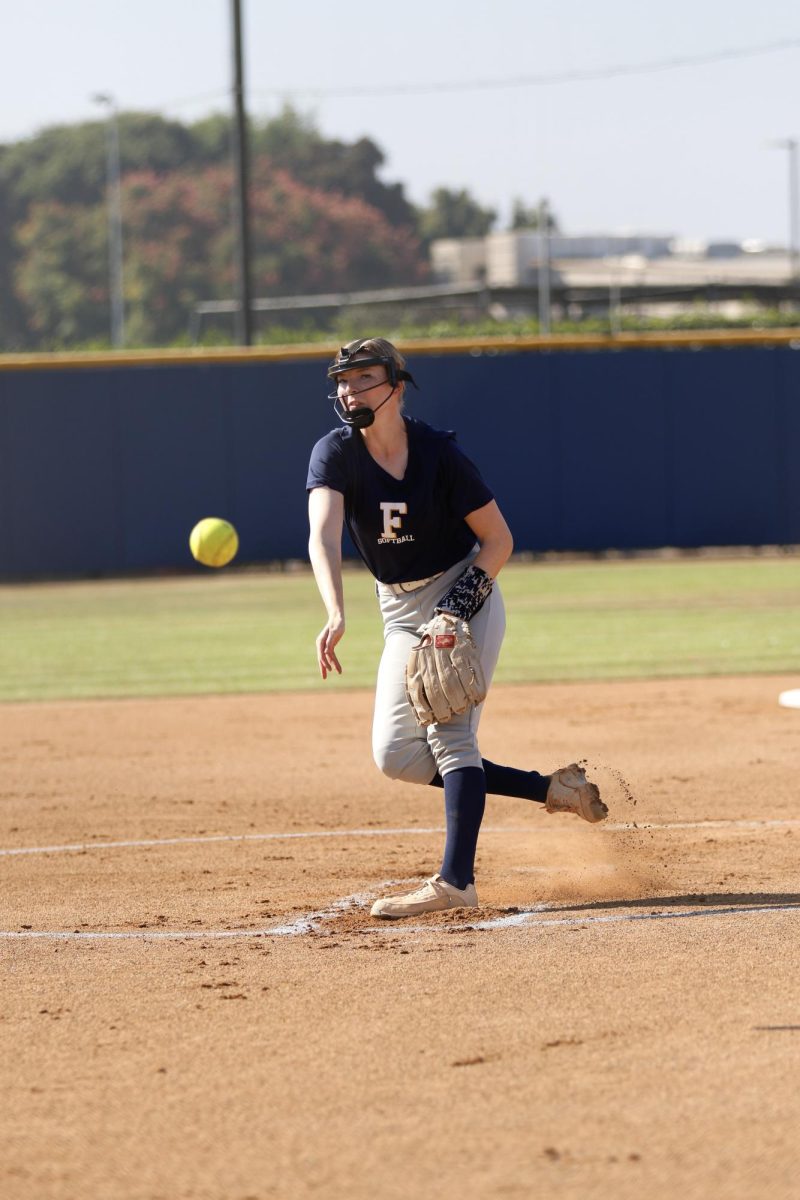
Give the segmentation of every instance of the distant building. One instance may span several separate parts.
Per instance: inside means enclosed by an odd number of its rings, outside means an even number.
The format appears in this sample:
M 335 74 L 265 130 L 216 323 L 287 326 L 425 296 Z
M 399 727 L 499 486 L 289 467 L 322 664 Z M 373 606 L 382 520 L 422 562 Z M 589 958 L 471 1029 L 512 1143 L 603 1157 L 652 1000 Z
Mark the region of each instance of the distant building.
M 485 237 L 436 239 L 431 243 L 430 256 L 433 278 L 438 283 L 466 284 L 485 281 L 486 275 L 487 253 Z
M 786 257 L 786 251 L 753 239 L 742 241 L 680 238 L 673 235 L 624 233 L 620 234 L 594 233 L 576 235 L 550 234 L 545 247 L 537 230 L 493 232 L 481 238 L 441 239 L 433 242 L 430 251 L 433 279 L 440 284 L 466 284 L 483 283 L 490 288 L 511 288 L 536 286 L 542 255 L 556 268 L 579 262 L 646 262 L 671 261 L 675 263 L 740 259 L 744 273 L 750 277 L 759 273 L 757 260 L 772 260 L 773 265 L 764 267 L 770 277 L 774 274 L 776 258 Z
M 770 247 L 759 241 L 711 241 L 650 234 L 549 234 L 545 245 L 537 230 L 493 232 L 485 236 L 434 240 L 430 249 L 432 281 L 424 285 L 318 295 L 271 296 L 253 300 L 254 313 L 279 314 L 285 322 L 309 313 L 317 318 L 330 313 L 381 305 L 387 320 L 425 320 L 435 316 L 473 321 L 488 315 L 497 320 L 538 315 L 543 295 L 556 318 L 580 319 L 603 314 L 613 330 L 624 312 L 670 318 L 697 304 L 731 318 L 751 313 L 758 306 L 784 306 L 793 313 L 800 305 L 800 279 L 795 275 L 792 255 L 784 248 Z M 205 318 L 214 314 L 236 314 L 236 300 L 202 301 L 195 306 L 190 332 L 193 342 L 200 339 Z
M 492 232 L 483 238 L 439 239 L 431 244 L 431 262 L 434 279 L 441 283 L 470 283 L 482 281 L 489 287 L 526 287 L 535 285 L 543 252 L 542 238 L 536 230 Z M 549 236 L 546 251 L 551 261 L 598 259 L 635 255 L 651 260 L 669 256 L 674 240 L 673 235 L 627 234 L 603 234 L 567 235 L 556 233 Z

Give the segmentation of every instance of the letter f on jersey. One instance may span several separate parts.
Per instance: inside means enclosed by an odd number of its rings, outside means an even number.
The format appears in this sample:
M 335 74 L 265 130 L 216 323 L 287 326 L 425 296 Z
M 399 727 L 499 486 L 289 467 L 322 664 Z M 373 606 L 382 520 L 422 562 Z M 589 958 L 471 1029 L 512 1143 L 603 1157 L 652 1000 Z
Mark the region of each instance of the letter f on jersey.
M 382 538 L 391 540 L 397 537 L 396 530 L 400 530 L 402 523 L 400 517 L 407 513 L 407 504 L 403 502 L 398 503 L 382 502 L 379 504 L 383 514 L 383 529 Z

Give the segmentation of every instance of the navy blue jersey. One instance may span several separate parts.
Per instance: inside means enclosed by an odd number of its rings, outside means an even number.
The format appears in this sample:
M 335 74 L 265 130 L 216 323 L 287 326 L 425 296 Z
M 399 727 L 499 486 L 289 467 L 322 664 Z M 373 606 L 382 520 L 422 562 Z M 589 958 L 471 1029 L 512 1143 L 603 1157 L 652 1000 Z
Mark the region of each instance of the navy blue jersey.
M 347 427 L 331 431 L 314 445 L 309 466 L 307 490 L 323 486 L 344 494 L 346 523 L 356 548 L 373 575 L 382 583 L 397 583 L 423 579 L 449 568 L 468 554 L 477 540 L 463 518 L 493 500 L 493 495 L 470 460 L 458 449 L 453 432 L 439 431 L 414 418 L 404 417 L 408 436 L 408 462 L 404 479 L 396 480 L 373 460 L 359 432 Z

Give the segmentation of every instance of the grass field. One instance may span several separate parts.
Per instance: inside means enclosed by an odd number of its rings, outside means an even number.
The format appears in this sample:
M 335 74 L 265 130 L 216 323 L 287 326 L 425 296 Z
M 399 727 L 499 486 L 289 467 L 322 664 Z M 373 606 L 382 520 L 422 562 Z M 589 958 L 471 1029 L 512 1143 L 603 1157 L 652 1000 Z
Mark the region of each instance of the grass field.
M 269 691 L 320 687 L 313 644 L 324 614 L 309 571 L 283 573 L 228 570 L 199 576 L 0 587 L 0 701 Z M 800 671 L 800 557 L 788 556 L 732 559 L 687 558 L 508 565 L 501 579 L 508 610 L 508 632 L 496 678 L 503 682 L 520 682 Z M 348 631 L 340 652 L 346 673 L 326 686 L 363 687 L 373 683 L 381 636 L 372 581 L 363 570 L 346 573 Z

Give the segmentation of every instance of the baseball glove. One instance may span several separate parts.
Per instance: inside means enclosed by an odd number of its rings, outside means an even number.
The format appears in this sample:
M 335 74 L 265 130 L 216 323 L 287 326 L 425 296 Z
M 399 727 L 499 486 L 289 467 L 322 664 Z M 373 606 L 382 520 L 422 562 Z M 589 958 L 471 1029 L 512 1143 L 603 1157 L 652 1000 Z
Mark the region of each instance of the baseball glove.
M 408 700 L 420 725 L 426 726 L 433 723 L 446 723 L 454 715 L 465 712 L 467 708 L 483 701 L 487 690 L 477 647 L 467 623 L 449 613 L 439 613 L 419 630 L 421 640 L 412 647 L 406 667 L 405 683 Z

